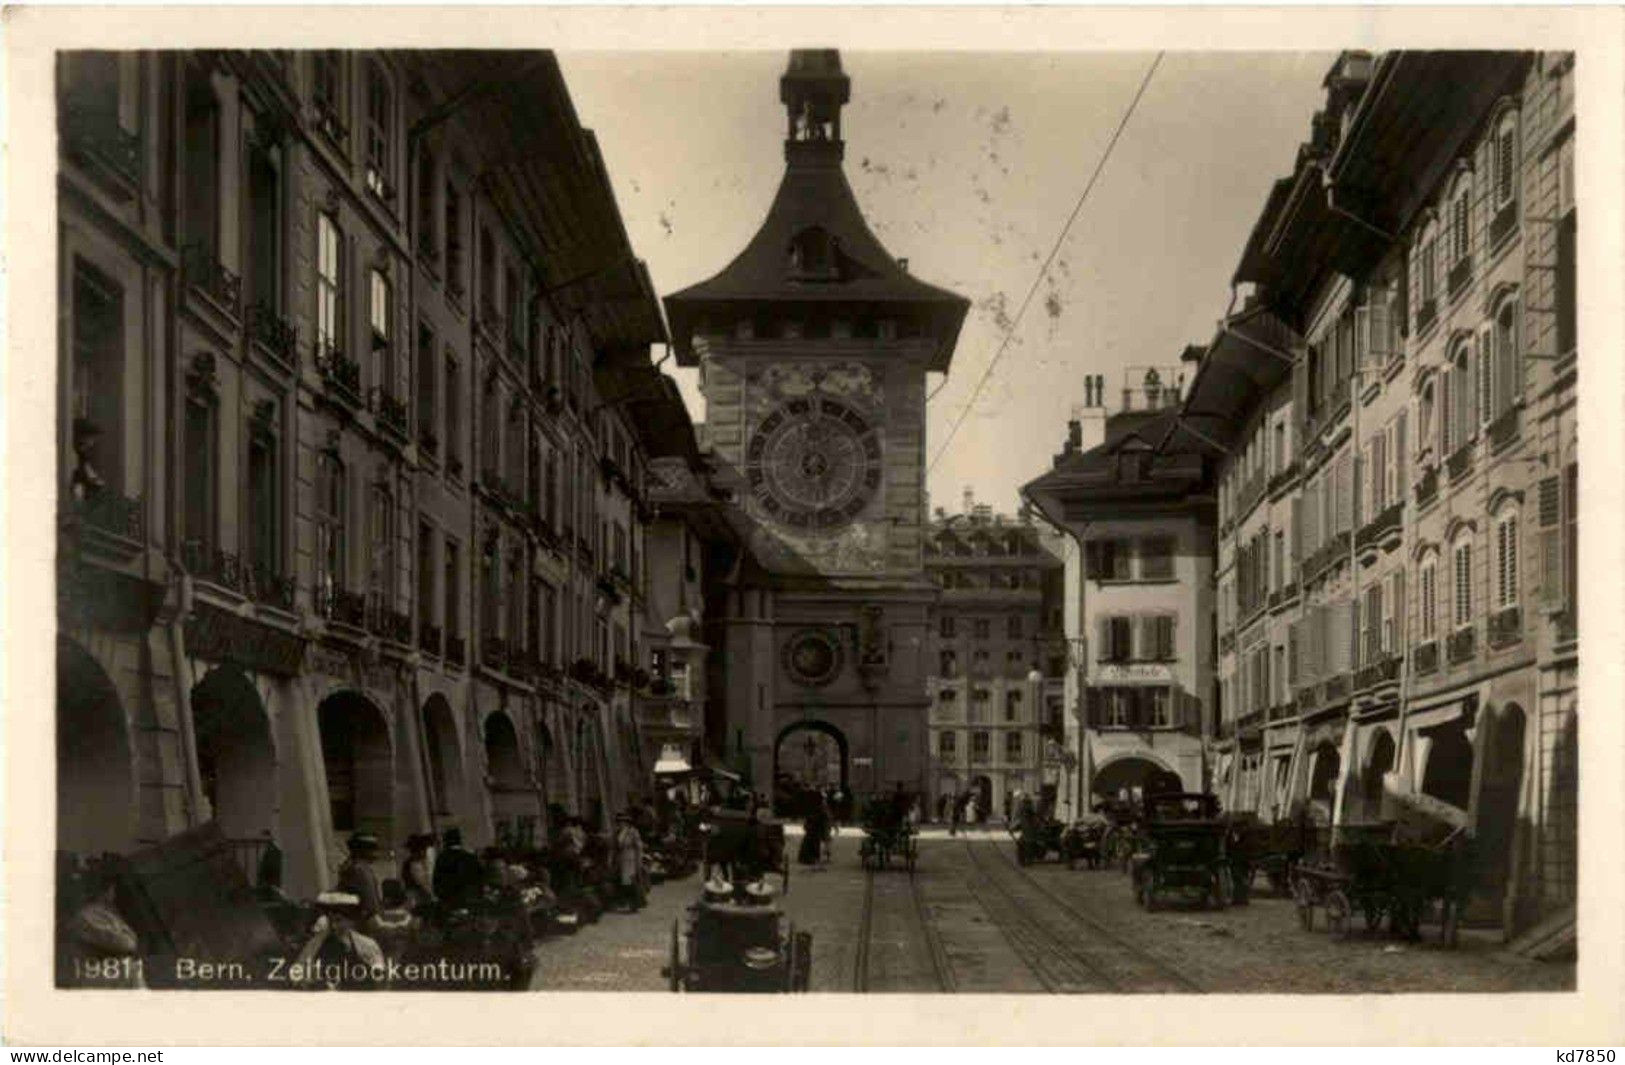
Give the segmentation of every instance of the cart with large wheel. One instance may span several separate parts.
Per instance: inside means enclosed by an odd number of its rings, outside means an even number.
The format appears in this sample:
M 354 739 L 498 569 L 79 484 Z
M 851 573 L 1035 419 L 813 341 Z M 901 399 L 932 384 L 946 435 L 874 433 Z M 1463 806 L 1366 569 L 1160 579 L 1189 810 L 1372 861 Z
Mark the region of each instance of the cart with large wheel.
M 899 824 L 871 823 L 864 825 L 864 837 L 859 846 L 860 861 L 864 870 L 882 870 L 895 860 L 911 874 L 915 871 L 918 853 L 918 843 L 912 828 L 904 822 Z
M 1133 856 L 1129 867 L 1136 900 L 1143 909 L 1155 910 L 1170 893 L 1193 895 L 1206 905 L 1225 909 L 1233 899 L 1232 869 L 1226 851 L 1227 825 L 1218 815 L 1217 797 L 1201 793 L 1166 793 L 1146 797 L 1140 848 Z
M 1316 909 L 1324 911 L 1326 928 L 1336 937 L 1347 937 L 1353 930 L 1356 912 L 1363 916 L 1368 930 L 1375 930 L 1387 916 L 1401 930 L 1409 920 L 1395 892 L 1394 843 L 1395 821 L 1310 826 L 1305 829 L 1306 847 L 1303 859 L 1294 865 L 1290 874 L 1291 888 L 1299 920 L 1306 931 L 1314 929 Z
M 701 899 L 673 922 L 668 947 L 668 963 L 663 971 L 672 992 L 787 993 L 807 991 L 810 981 L 812 933 L 797 930 L 777 902 L 773 890 L 761 881 L 743 888 L 713 880 L 707 884 Z
M 1070 869 L 1076 869 L 1080 861 L 1092 869 L 1098 868 L 1105 860 L 1104 842 L 1111 824 L 1101 814 L 1085 814 L 1066 828 L 1062 835 L 1060 848 L 1062 857 Z

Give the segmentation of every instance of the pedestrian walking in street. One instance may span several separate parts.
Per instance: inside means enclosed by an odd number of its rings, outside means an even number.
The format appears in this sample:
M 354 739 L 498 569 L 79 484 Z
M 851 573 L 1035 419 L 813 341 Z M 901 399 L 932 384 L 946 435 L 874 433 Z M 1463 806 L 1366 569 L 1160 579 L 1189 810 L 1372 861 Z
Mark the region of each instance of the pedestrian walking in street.
M 951 798 L 949 815 L 950 819 L 950 837 L 956 837 L 961 825 L 964 809 L 964 804 L 961 797 L 956 795 Z
M 640 910 L 645 905 L 646 895 L 643 863 L 644 851 L 642 838 L 636 826 L 633 814 L 629 812 L 616 816 L 615 853 L 616 881 L 621 899 L 631 913 Z

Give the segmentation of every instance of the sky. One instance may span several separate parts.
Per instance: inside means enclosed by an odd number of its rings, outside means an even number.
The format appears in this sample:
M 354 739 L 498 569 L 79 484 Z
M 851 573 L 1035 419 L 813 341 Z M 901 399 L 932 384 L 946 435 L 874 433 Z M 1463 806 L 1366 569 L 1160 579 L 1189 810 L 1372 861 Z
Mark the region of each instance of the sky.
M 947 380 L 931 375 L 926 454 L 933 461 L 969 403 L 969 413 L 927 476 L 931 503 L 956 511 L 966 488 L 1001 511 L 1015 511 L 1019 487 L 1049 469 L 1073 407 L 1083 402 L 1085 374 L 1104 374 L 1109 397 L 1117 395 L 1129 367 L 1172 364 L 1186 344 L 1208 342 L 1230 299 L 1229 280 L 1273 181 L 1288 173 L 1323 93 L 1320 82 L 1336 56 L 1329 53 L 1170 53 L 1164 56 L 1048 271 L 1039 273 L 1155 56 L 1149 53 L 842 52 L 853 95 L 843 114 L 847 176 L 876 236 L 918 276 L 972 301 Z M 560 53 L 560 62 L 581 122 L 596 133 L 634 249 L 647 263 L 657 291 L 664 296 L 720 272 L 757 231 L 783 174 L 784 111 L 777 94 L 785 51 L 721 53 Z M 697 422 L 705 418 L 695 373 L 669 364 Z M 1000 349 L 1035 278 L 1036 294 L 980 392 L 975 387 Z

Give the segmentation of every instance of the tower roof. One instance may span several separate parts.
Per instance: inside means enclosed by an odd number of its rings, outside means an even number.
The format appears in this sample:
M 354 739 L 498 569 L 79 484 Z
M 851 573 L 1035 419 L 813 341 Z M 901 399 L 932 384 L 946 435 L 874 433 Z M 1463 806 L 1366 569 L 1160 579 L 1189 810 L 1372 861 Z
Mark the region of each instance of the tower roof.
M 946 371 L 969 302 L 966 298 L 916 279 L 870 230 L 842 168 L 844 146 L 839 134 L 839 108 L 847 99 L 849 82 L 835 50 L 792 51 L 789 68 L 779 87 L 789 117 L 785 173 L 765 220 L 742 252 L 717 275 L 665 298 L 680 363 L 693 364 L 692 335 L 704 318 L 714 316 L 728 323 L 777 305 L 798 304 L 915 316 L 938 345 L 929 368 Z

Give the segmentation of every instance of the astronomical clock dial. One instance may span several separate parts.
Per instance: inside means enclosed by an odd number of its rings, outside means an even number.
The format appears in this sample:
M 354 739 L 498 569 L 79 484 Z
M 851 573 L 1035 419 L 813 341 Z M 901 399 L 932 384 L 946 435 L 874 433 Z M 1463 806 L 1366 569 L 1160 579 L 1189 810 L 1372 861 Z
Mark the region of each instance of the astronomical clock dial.
M 854 410 L 844 404 L 817 395 L 791 399 L 767 415 L 757 427 L 747 447 L 745 470 L 752 491 L 767 516 L 789 526 L 805 529 L 832 529 L 849 524 L 869 503 L 881 483 L 881 452 L 878 431 Z

